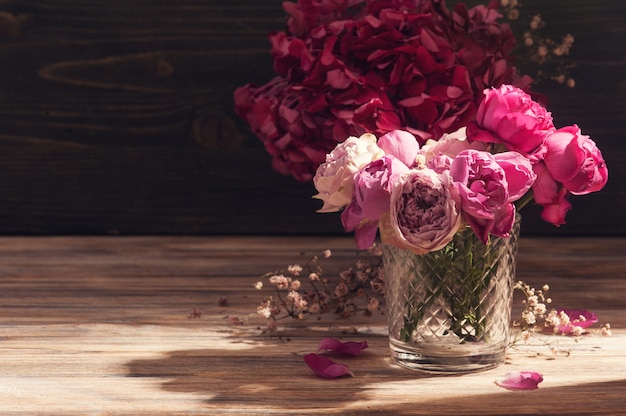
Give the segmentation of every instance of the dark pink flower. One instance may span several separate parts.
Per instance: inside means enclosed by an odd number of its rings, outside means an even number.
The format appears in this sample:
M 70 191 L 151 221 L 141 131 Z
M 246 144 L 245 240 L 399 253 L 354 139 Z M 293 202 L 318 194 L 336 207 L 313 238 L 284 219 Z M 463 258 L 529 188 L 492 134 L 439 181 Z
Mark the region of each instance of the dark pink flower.
M 335 378 L 349 375 L 354 377 L 354 373 L 344 364 L 337 363 L 325 356 L 313 353 L 311 353 L 304 356 L 304 361 L 315 374 L 321 377 L 328 378 Z
M 557 130 L 546 138 L 546 152 L 543 160 L 550 174 L 554 180 L 561 183 L 572 194 L 581 195 L 598 191 L 604 187 L 608 179 L 608 170 L 601 153 L 594 142 L 587 135 L 582 135 L 580 129 L 575 125 L 562 128 Z
M 521 89 L 508 85 L 502 85 L 501 87 L 484 90 L 485 98 L 479 105 L 475 123 L 468 124 L 468 140 L 504 144 L 508 150 L 516 151 L 526 155 L 541 152 L 546 136 L 555 130 L 550 113 Z
M 560 184 L 555 181 L 550 174 L 547 168 L 543 162 L 539 162 L 532 167 L 536 174 L 537 178 L 532 187 L 533 197 L 536 203 L 542 205 L 543 209 L 541 215 L 543 220 L 558 227 L 565 223 L 565 218 L 567 213 L 571 208 L 571 204 L 568 199 L 569 192 Z
M 409 168 L 397 159 L 391 156 L 385 156 L 380 159 L 373 161 L 358 171 L 354 176 L 354 193 L 351 201 L 341 214 L 341 218 L 344 228 L 347 232 L 354 231 L 358 249 L 366 249 L 371 247 L 374 243 L 378 227 L 378 222 L 382 215 L 388 212 L 390 208 L 390 197 L 392 187 L 398 177 L 408 172 Z
M 598 319 L 595 313 L 586 310 L 578 309 L 564 309 L 557 311 L 558 315 L 564 314 L 568 318 L 569 322 L 559 325 L 556 329 L 559 333 L 563 333 L 568 334 L 572 333 L 574 327 L 578 327 L 585 329 L 597 323 Z
M 333 338 L 325 338 L 318 344 L 318 351 L 331 351 L 336 353 L 348 355 L 353 356 L 359 356 L 362 351 L 368 347 L 367 341 L 355 342 L 354 341 L 342 342 L 340 340 Z
M 506 373 L 502 379 L 496 380 L 497 385 L 506 389 L 513 390 L 533 390 L 538 388 L 538 384 L 543 381 L 543 376 L 539 373 L 532 371 L 512 371 Z
M 460 196 L 465 219 L 480 239 L 486 244 L 490 234 L 507 238 L 514 222 L 515 210 L 513 203 L 528 190 L 536 178 L 529 160 L 514 152 L 507 152 L 494 155 L 488 152 L 470 149 L 460 152 L 452 162 L 450 169 L 450 173 L 455 187 Z

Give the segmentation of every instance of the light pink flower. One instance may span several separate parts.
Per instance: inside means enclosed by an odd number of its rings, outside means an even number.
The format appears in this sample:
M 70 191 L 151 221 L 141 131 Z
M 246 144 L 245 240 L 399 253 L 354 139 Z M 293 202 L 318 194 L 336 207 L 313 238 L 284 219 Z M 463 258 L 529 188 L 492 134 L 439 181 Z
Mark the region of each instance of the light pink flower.
M 498 386 L 511 390 L 533 390 L 538 388 L 538 384 L 543 381 L 543 376 L 539 373 L 532 371 L 512 371 L 506 373 L 503 378 L 495 381 Z
M 377 143 L 380 148 L 385 152 L 385 154 L 393 156 L 410 168 L 414 167 L 419 149 L 419 145 L 416 137 L 407 131 L 399 130 L 394 130 L 380 137 Z
M 315 374 L 321 377 L 328 378 L 335 378 L 349 375 L 354 377 L 354 373 L 346 365 L 335 362 L 327 357 L 315 353 L 311 353 L 304 356 L 304 361 Z
M 351 201 L 354 188 L 354 175 L 359 169 L 383 155 L 382 150 L 376 145 L 376 137 L 371 134 L 364 134 L 358 138 L 350 137 L 342 143 L 338 144 L 332 152 L 328 154 L 324 163 L 319 166 L 313 179 L 314 184 L 318 192 L 314 197 L 323 201 L 324 205 L 318 212 L 337 212 Z
M 450 134 L 445 134 L 437 140 L 430 139 L 420 148 L 420 154 L 426 166 L 440 173 L 445 170 L 449 170 L 452 160 L 462 151 L 470 149 L 479 150 L 486 150 L 486 145 L 480 142 L 470 142 L 466 140 L 466 126 Z
M 468 127 L 468 138 L 473 141 L 479 141 L 491 143 L 503 143 L 508 150 L 516 151 L 526 155 L 539 152 L 547 135 L 555 130 L 551 114 L 546 109 L 536 102 L 526 93 L 520 89 L 509 85 L 503 85 L 498 88 L 492 88 L 484 91 L 485 96 L 478 109 L 475 123 L 471 123 Z
M 385 156 L 382 158 L 374 161 L 367 165 L 357 172 L 354 178 L 354 194 L 350 203 L 341 214 L 341 218 L 344 228 L 347 232 L 354 231 L 358 249 L 367 249 L 373 245 L 377 231 L 379 218 L 390 210 L 390 196 L 392 187 L 398 177 L 408 172 L 408 167 L 394 157 Z
M 385 243 L 422 255 L 442 248 L 451 241 L 461 224 L 460 202 L 458 196 L 449 181 L 448 175 L 439 175 L 429 169 L 412 170 L 399 180 L 392 190 L 389 215 L 382 216 L 380 223 L 381 237 Z
M 490 234 L 502 237 L 507 237 L 514 223 L 515 209 L 513 202 L 530 189 L 535 177 L 531 164 L 527 159 L 517 153 L 507 152 L 495 155 L 490 153 L 473 150 L 467 150 L 460 153 L 451 163 L 450 174 L 460 196 L 464 217 L 479 238 L 486 244 Z
M 336 353 L 348 355 L 353 356 L 359 356 L 363 350 L 368 347 L 367 341 L 355 342 L 354 341 L 342 342 L 337 339 L 333 338 L 325 338 L 318 344 L 318 351 L 331 351 Z
M 594 142 L 587 135 L 582 135 L 577 125 L 560 128 L 546 138 L 546 150 L 544 161 L 552 177 L 558 182 L 562 183 L 565 188 L 573 194 L 580 195 L 598 191 L 604 187 L 608 179 L 608 170 L 601 153 Z

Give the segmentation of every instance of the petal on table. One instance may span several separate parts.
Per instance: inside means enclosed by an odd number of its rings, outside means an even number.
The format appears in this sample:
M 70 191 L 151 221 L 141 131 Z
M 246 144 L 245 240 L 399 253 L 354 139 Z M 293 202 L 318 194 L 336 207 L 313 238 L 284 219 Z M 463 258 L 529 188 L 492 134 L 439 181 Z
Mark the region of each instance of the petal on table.
M 503 378 L 495 381 L 498 386 L 511 390 L 532 390 L 538 388 L 538 384 L 543 381 L 542 375 L 533 371 L 513 371 L 505 374 Z
M 330 351 L 342 354 L 353 356 L 358 356 L 362 351 L 368 347 L 367 341 L 355 342 L 354 341 L 342 342 L 337 339 L 333 338 L 325 338 L 318 344 L 318 351 Z
M 354 373 L 345 365 L 333 361 L 327 357 L 315 353 L 311 353 L 304 356 L 304 360 L 311 370 L 318 376 L 326 378 L 335 378 L 349 375 L 354 377 Z

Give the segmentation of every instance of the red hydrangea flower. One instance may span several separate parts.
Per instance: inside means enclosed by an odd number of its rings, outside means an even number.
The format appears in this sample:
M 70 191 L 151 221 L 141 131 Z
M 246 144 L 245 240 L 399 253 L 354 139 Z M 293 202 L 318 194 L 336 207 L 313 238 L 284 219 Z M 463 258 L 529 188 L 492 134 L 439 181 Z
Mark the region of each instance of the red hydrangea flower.
M 286 1 L 283 6 L 289 17 L 285 30 L 270 35 L 272 57 L 277 77 L 264 86 L 249 84 L 239 88 L 235 93 L 236 111 L 250 126 L 272 156 L 274 169 L 302 181 L 310 180 L 326 154 L 347 137 L 369 132 L 379 136 L 393 130 L 402 129 L 413 133 L 420 142 L 457 130 L 474 118 L 484 89 L 506 83 L 527 87 L 528 81 L 517 77 L 510 55 L 516 40 L 508 25 L 501 22 L 494 5 L 468 8 L 463 4 L 458 4 L 450 11 L 442 0 L 300 0 L 296 3 Z

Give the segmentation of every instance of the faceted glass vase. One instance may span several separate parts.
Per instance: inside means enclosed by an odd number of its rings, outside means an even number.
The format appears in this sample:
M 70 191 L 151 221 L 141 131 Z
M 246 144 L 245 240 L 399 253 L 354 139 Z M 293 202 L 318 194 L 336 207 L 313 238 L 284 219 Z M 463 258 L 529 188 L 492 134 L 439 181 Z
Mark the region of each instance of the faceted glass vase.
M 483 244 L 469 227 L 455 235 L 454 239 L 443 249 L 421 256 L 383 243 L 383 263 L 386 282 L 386 298 L 389 322 L 389 341 L 393 361 L 401 366 L 417 370 L 440 373 L 459 373 L 483 370 L 495 367 L 504 362 L 506 349 L 509 342 L 510 324 L 519 231 L 519 216 L 509 238 L 491 237 L 489 244 Z

